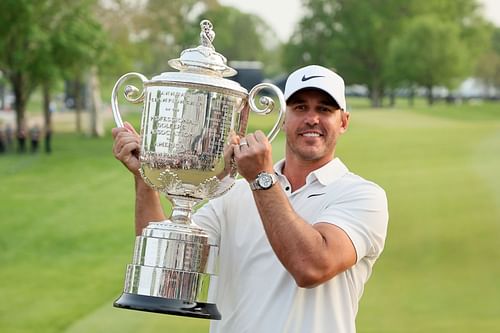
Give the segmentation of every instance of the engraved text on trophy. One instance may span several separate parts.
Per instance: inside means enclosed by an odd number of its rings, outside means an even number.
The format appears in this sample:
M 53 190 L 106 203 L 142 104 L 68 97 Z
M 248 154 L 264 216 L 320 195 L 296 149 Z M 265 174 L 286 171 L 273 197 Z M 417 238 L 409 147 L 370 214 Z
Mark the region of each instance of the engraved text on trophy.
M 165 194 L 212 197 L 220 190 L 219 182 L 223 177 L 224 166 L 223 151 L 231 128 L 238 132 L 240 114 L 239 109 L 243 103 L 240 97 L 200 89 L 170 86 L 168 90 L 155 88 L 150 89 L 146 98 L 142 121 L 142 149 L 141 158 L 143 175 L 148 183 Z

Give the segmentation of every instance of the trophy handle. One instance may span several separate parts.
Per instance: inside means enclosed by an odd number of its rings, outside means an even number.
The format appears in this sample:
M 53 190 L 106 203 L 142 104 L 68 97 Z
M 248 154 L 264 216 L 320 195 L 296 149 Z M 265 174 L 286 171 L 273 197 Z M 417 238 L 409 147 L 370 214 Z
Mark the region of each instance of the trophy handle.
M 143 88 L 139 96 L 135 98 L 131 97 L 140 90 L 136 87 L 128 84 L 124 90 L 124 95 L 127 101 L 135 104 L 143 102 L 145 93 L 144 84 L 148 79 L 143 75 L 139 73 L 134 72 L 130 72 L 123 75 L 118 79 L 114 86 L 112 91 L 111 104 L 113 116 L 117 127 L 123 127 L 123 123 L 119 109 L 118 105 L 117 92 L 123 82 L 127 80 L 131 77 L 135 76 L 141 79 L 143 83 Z
M 267 135 L 270 142 L 272 142 L 278 133 L 283 123 L 286 108 L 286 104 L 283 93 L 281 91 L 278 87 L 272 84 L 268 83 L 261 83 L 252 88 L 249 94 L 249 105 L 251 110 L 256 113 L 260 115 L 267 115 L 274 109 L 275 103 L 273 99 L 267 96 L 262 96 L 259 101 L 260 104 L 264 106 L 264 108 L 259 108 L 255 103 L 255 96 L 263 89 L 268 89 L 274 92 L 277 97 L 278 97 L 280 106 L 278 118 L 275 124 L 271 130 Z

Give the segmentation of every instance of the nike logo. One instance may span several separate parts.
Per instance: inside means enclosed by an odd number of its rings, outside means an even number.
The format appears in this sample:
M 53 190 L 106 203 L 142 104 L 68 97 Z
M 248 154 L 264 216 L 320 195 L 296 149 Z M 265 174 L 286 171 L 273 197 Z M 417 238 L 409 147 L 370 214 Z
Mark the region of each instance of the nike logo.
M 318 193 L 316 194 L 312 194 L 307 197 L 308 198 L 310 198 L 316 196 L 320 196 L 325 194 L 327 193 Z
M 311 79 L 316 78 L 324 77 L 325 76 L 313 75 L 308 77 L 307 78 L 304 74 L 301 80 L 303 82 L 307 81 Z

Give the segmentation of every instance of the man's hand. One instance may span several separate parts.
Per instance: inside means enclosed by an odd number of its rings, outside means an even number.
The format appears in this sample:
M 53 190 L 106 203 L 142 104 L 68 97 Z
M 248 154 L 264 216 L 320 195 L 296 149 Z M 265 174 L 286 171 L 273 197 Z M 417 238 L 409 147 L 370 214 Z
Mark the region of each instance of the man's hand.
M 134 174 L 135 177 L 140 177 L 139 169 L 140 167 L 139 155 L 140 149 L 140 136 L 129 122 L 125 122 L 124 127 L 116 128 L 112 128 L 112 134 L 114 139 L 113 152 L 115 158 L 122 162 L 130 172 Z
M 239 144 L 240 138 L 232 129 L 229 134 L 227 142 L 224 148 L 224 159 L 225 167 L 223 173 L 217 176 L 220 179 L 222 179 L 228 175 L 235 176 L 237 172 L 235 163 L 234 158 L 234 146 Z
M 266 136 L 262 131 L 259 130 L 252 134 L 249 134 L 243 138 L 240 139 L 240 143 L 236 145 L 233 145 L 235 160 L 240 174 L 249 182 L 254 180 L 260 172 L 273 172 L 272 148 L 270 143 Z

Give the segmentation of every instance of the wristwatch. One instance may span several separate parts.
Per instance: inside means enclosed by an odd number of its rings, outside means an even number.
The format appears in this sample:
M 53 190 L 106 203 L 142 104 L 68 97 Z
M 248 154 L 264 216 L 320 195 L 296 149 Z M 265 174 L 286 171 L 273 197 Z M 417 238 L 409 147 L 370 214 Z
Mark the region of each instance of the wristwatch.
M 272 187 L 277 181 L 277 177 L 274 173 L 260 172 L 257 176 L 255 180 L 249 183 L 251 189 L 254 190 L 266 190 Z

